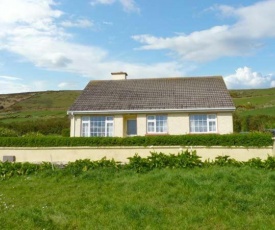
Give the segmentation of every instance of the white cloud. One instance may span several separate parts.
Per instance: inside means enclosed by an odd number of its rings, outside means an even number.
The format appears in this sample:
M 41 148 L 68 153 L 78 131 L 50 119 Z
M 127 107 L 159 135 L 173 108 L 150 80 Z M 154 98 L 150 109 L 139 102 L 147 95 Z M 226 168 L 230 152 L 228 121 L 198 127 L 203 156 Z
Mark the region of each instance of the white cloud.
M 75 22 L 67 20 L 66 20 L 62 22 L 61 21 L 61 26 L 66 27 L 73 27 L 84 28 L 91 27 L 93 26 L 93 22 L 87 19 L 79 19 L 75 21 Z
M 244 68 L 239 68 L 234 72 L 236 73 L 228 76 L 225 76 L 224 79 L 226 83 L 228 88 L 232 88 L 236 89 L 237 88 L 241 89 L 252 88 L 267 88 L 272 87 L 275 82 L 275 75 L 269 75 L 265 76 L 262 74 L 258 72 L 253 72 L 251 68 L 247 67 L 242 67 Z
M 0 90 L 1 94 L 15 93 L 22 92 L 27 92 L 31 90 L 31 89 L 28 85 L 24 84 L 18 82 L 18 80 L 22 80 L 21 79 L 16 77 L 10 76 L 0 76 Z
M 232 16 L 236 18 L 237 22 L 232 25 L 228 25 L 216 26 L 206 30 L 196 31 L 187 35 L 180 35 L 166 38 L 153 36 L 148 34 L 142 35 L 136 35 L 131 38 L 143 44 L 139 49 L 150 50 L 170 50 L 177 54 L 181 59 L 192 61 L 207 61 L 219 58 L 225 56 L 231 56 L 246 55 L 258 48 L 261 43 L 261 39 L 275 37 L 275 25 L 274 20 L 275 0 L 270 0 L 268 1 L 262 1 L 250 6 L 237 8 L 226 6 L 216 6 L 215 9 L 219 10 L 224 16 Z
M 30 23 L 34 23 L 43 19 L 44 21 L 51 20 L 51 18 L 57 18 L 61 16 L 62 12 L 58 10 L 54 10 L 50 7 L 55 5 L 54 1 L 52 0 L 45 0 L 41 1 L 33 0 L 1 0 L 0 3 L 0 22 L 11 23 L 21 22 Z
M 271 85 L 269 86 L 274 87 L 275 87 L 275 80 L 273 81 L 271 81 Z
M 91 5 L 94 6 L 99 4 L 108 5 L 114 4 L 115 2 L 119 2 L 122 6 L 124 11 L 127 12 L 138 12 L 136 13 L 140 12 L 140 10 L 136 4 L 134 0 L 93 0 L 92 2 L 91 0 Z
M 109 5 L 113 4 L 116 0 L 93 0 L 92 2 L 91 0 L 91 5 L 95 5 L 100 4 Z
M 58 88 L 64 89 L 68 89 L 70 90 L 78 88 L 78 84 L 79 85 L 77 82 L 71 81 L 69 82 L 62 82 L 58 84 Z
M 10 76 L 0 76 L 0 78 L 11 81 L 21 80 L 21 78 Z
M 87 77 L 97 79 L 105 78 L 110 80 L 110 73 L 115 71 L 127 71 L 130 78 L 137 78 L 161 76 L 182 76 L 187 68 L 177 62 L 155 63 L 156 64 L 130 63 L 113 60 L 109 61 L 109 56 L 107 51 L 101 48 L 97 47 L 82 45 L 67 41 L 73 36 L 58 26 L 57 20 L 64 12 L 52 10 L 51 6 L 54 6 L 54 2 L 49 0 L 45 0 L 43 4 L 39 5 L 40 11 L 45 13 L 42 16 L 29 14 L 29 16 L 20 17 L 16 20 L 9 20 L 9 17 L 0 19 L 1 30 L 4 28 L 4 32 L 0 38 L 0 48 L 18 55 L 25 61 L 33 63 L 38 67 L 51 70 L 75 73 Z M 11 0 L 20 2 L 20 9 L 25 12 L 33 12 L 32 7 L 37 8 L 37 1 L 31 0 Z M 45 82 L 41 83 L 33 82 L 29 88 L 25 85 L 21 85 L 22 90 L 17 87 L 17 91 L 24 91 L 26 89 L 39 88 L 39 91 L 46 87 Z M 12 7 L 12 5 L 5 4 L 0 0 L 0 10 L 4 7 Z M 13 9 L 6 8 L 6 12 Z M 0 89 L 4 86 L 0 84 Z M 117 70 L 118 66 L 121 69 Z

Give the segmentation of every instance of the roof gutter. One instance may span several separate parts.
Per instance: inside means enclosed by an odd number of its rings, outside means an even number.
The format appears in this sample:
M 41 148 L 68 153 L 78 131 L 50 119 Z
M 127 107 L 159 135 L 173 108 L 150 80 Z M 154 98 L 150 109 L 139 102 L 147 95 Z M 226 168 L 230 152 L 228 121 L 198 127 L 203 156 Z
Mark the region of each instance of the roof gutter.
M 132 114 L 151 113 L 165 113 L 172 112 L 176 113 L 185 112 L 231 112 L 235 111 L 236 108 L 234 107 L 227 107 L 225 108 L 198 108 L 178 109 L 165 109 L 139 110 L 105 110 L 85 111 L 67 111 L 68 116 L 69 115 L 84 114 Z

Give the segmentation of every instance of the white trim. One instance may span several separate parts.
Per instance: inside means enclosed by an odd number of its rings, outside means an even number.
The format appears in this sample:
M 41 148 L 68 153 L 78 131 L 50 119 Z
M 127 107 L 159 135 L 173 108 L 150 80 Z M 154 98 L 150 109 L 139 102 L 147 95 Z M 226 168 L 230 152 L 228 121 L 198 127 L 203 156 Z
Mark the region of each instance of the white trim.
M 222 112 L 220 111 L 227 112 L 231 112 L 235 111 L 236 108 L 234 107 L 227 107 L 225 108 L 198 108 L 178 109 L 162 109 L 142 110 L 105 110 L 85 111 L 67 111 L 67 114 L 72 114 L 70 115 L 79 114 L 103 114 L 101 115 L 108 114 L 128 114 L 147 113 L 159 113 L 178 112 L 210 112 L 208 111 L 215 112 Z

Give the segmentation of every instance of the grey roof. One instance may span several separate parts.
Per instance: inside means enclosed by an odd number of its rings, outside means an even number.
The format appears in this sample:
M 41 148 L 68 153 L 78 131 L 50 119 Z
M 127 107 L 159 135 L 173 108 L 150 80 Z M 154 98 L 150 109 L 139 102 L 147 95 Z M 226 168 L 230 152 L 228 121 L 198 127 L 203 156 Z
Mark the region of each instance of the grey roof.
M 227 109 L 229 108 L 234 109 L 235 107 L 222 77 L 189 77 L 187 78 L 162 78 L 140 79 L 112 80 L 90 81 L 79 97 L 70 108 L 69 111 L 101 111 L 126 110 L 130 111 L 145 110 L 179 110 L 217 108 Z

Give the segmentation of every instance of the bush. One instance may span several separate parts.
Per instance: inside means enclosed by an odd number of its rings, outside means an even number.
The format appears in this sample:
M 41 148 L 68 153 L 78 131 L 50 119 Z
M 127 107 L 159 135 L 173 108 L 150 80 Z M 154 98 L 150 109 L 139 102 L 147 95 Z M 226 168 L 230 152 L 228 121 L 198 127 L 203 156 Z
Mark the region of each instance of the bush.
M 92 161 L 88 159 L 81 160 L 77 160 L 74 162 L 69 162 L 64 168 L 56 167 L 49 162 L 44 162 L 41 164 L 34 164 L 26 162 L 25 163 L 11 162 L 0 162 L 0 175 L 2 179 L 8 178 L 14 176 L 18 176 L 36 174 L 40 172 L 51 172 L 50 176 L 57 172 L 77 176 L 81 174 L 91 170 L 103 169 L 128 170 L 133 170 L 138 173 L 144 173 L 156 169 L 171 168 L 176 168 L 183 169 L 188 168 L 217 166 L 222 167 L 226 166 L 239 167 L 247 166 L 253 168 L 271 170 L 275 170 L 275 157 L 269 156 L 265 161 L 258 158 L 253 158 L 246 162 L 243 162 L 232 159 L 228 156 L 217 156 L 214 161 L 208 161 L 202 162 L 199 156 L 197 156 L 196 151 L 190 151 L 186 150 L 176 154 L 171 154 L 167 155 L 162 153 L 151 152 L 151 155 L 146 158 L 143 158 L 136 154 L 135 156 L 129 158 L 129 163 L 125 165 L 121 165 L 120 163 L 113 160 L 107 160 L 106 158 L 96 161 Z
M 11 129 L 0 127 L 0 137 L 16 137 L 20 135 L 15 131 Z
M 64 137 L 70 137 L 70 129 L 68 128 L 64 129 L 63 128 L 61 135 Z
M 256 147 L 271 146 L 273 143 L 271 134 L 263 133 L 250 133 L 248 134 L 235 134 L 219 135 L 215 134 L 199 135 L 178 135 L 156 136 L 145 136 L 127 137 L 123 138 L 119 137 L 72 137 L 74 138 L 66 137 L 52 137 L 48 136 L 42 137 L 0 137 L 0 146 L 5 147 L 50 147 L 73 146 L 171 146 L 175 145 L 184 146 L 242 146 L 247 147 L 252 146 Z

